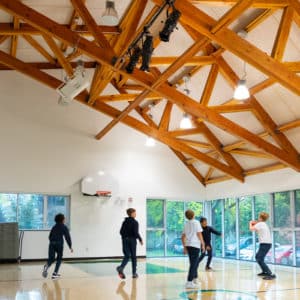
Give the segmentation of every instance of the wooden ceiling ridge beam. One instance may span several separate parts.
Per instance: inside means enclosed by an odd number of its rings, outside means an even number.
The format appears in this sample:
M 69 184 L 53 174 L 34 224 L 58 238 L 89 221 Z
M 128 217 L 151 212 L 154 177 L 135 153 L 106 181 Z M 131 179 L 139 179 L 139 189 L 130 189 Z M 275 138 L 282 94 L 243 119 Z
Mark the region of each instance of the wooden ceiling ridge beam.
M 256 117 L 267 131 L 281 148 L 289 153 L 291 157 L 295 160 L 295 162 L 299 161 L 299 154 L 293 145 L 283 133 L 277 130 L 277 125 L 266 111 L 252 94 L 248 102 L 253 107 L 252 111 Z M 233 87 L 235 86 L 238 79 L 238 76 L 225 60 L 225 59 L 219 56 L 218 61 L 220 68 L 220 70 L 229 84 Z
M 194 6 L 186 0 L 182 0 L 176 3 L 176 7 L 182 13 L 181 17 L 184 22 L 187 23 L 197 31 L 218 43 L 222 47 L 228 50 L 270 77 L 274 78 L 281 84 L 298 95 L 300 95 L 300 77 L 289 70 L 284 64 L 277 61 L 265 53 L 249 42 L 239 36 L 231 30 L 223 27 L 222 29 L 213 34 L 210 30 L 218 23 L 212 18 L 199 9 Z M 160 3 L 162 0 L 152 0 L 156 3 Z
M 219 127 L 228 131 L 235 135 L 239 136 L 262 149 L 266 152 L 270 152 L 272 155 L 289 164 L 294 168 L 299 169 L 298 166 L 294 166 L 290 161 L 287 155 L 274 146 L 261 139 L 257 139 L 257 137 L 245 129 L 241 128 L 236 124 L 200 105 L 168 85 L 165 84 L 151 91 L 159 92 L 162 96 L 179 105 L 183 108 L 187 107 L 188 108 L 187 112 L 203 118 Z M 0 0 L 0 7 L 6 11 L 20 17 L 44 32 L 53 34 L 58 38 L 71 44 L 77 41 L 77 34 L 65 28 L 23 4 L 19 2 L 13 2 L 9 0 Z M 78 43 L 78 48 L 91 57 L 104 64 L 111 65 L 112 55 L 108 52 L 103 50 L 87 40 L 81 39 Z M 147 74 L 143 74 L 137 71 L 129 77 L 134 79 L 146 88 L 151 89 L 151 80 Z M 177 5 L 184 2 L 184 6 L 189 4 L 185 0 L 181 0 Z M 198 15 L 193 15 L 193 17 L 197 19 L 197 24 L 199 22 Z M 200 26 L 194 24 L 195 20 L 191 20 L 193 26 Z M 125 71 L 119 70 L 122 74 Z M 183 99 L 185 103 L 182 104 L 182 99 Z

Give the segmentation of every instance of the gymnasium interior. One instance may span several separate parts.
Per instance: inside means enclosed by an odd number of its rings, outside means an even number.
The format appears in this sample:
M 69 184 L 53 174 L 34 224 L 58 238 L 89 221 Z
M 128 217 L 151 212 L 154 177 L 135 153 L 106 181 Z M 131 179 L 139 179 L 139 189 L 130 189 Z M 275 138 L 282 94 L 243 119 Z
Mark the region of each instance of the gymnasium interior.
M 300 0 L 28 0 L 0 0 L 0 134 L 1 140 L 0 171 L 0 300 L 80 300 L 84 299 L 143 300 L 253 300 L 300 300 Z M 221 232 L 221 236 L 212 235 L 212 270 L 205 270 L 206 256 L 198 267 L 198 288 L 189 289 L 185 287 L 189 265 L 181 240 L 187 208 L 194 211 L 196 220 L 206 216 L 209 225 Z M 43 278 L 42 271 L 48 256 L 49 233 L 59 212 L 65 215 L 65 224 L 70 230 L 73 252 L 64 243 L 64 256 L 59 279 Z M 120 279 L 116 270 L 123 256 L 120 229 L 128 208 L 135 208 L 143 245 L 137 244 L 137 278 L 131 278 L 131 262 L 124 270 L 127 279 Z M 255 258 L 259 245 L 258 234 L 249 230 L 249 222 L 257 219 L 261 211 L 269 213 L 268 225 L 273 245 L 264 260 L 277 278 L 266 280 L 256 275 L 261 271 Z

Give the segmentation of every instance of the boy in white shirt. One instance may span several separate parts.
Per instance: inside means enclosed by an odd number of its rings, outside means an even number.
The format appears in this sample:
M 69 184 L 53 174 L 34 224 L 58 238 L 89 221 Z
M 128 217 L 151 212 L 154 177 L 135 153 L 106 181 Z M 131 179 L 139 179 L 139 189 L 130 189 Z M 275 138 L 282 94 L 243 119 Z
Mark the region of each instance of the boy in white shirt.
M 199 263 L 200 245 L 204 252 L 205 247 L 202 235 L 202 229 L 199 222 L 194 219 L 194 212 L 191 210 L 186 210 L 185 215 L 188 220 L 185 224 L 181 239 L 182 239 L 182 243 L 184 247 L 184 254 L 188 254 L 190 264 L 186 286 L 187 289 L 197 288 L 198 267 Z
M 260 212 L 259 215 L 258 221 L 250 221 L 249 224 L 249 229 L 252 231 L 256 231 L 258 235 L 259 241 L 259 248 L 255 258 L 262 270 L 263 271 L 257 275 L 259 276 L 263 276 L 263 279 L 267 280 L 271 280 L 277 277 L 275 276 L 277 275 L 271 273 L 271 271 L 264 261 L 265 258 L 272 245 L 272 241 L 270 229 L 266 223 L 269 217 L 269 214 L 265 212 Z

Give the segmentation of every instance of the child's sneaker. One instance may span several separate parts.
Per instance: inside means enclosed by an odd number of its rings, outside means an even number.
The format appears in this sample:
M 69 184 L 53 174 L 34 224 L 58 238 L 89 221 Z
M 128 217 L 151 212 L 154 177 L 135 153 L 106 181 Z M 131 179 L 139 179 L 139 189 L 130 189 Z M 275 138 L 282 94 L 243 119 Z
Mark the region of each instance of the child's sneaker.
M 117 271 L 119 276 L 121 279 L 125 279 L 126 277 L 124 273 L 123 274 L 123 270 L 120 266 L 116 268 Z
M 199 284 L 199 282 L 198 278 L 194 278 L 192 282 L 197 285 Z
M 275 274 L 272 274 L 268 275 L 262 278 L 265 280 L 272 280 L 276 278 L 276 275 Z
M 205 270 L 208 271 L 212 271 L 214 270 L 210 267 L 206 267 Z
M 58 279 L 62 276 L 60 274 L 53 272 L 55 273 L 53 273 L 51 278 L 54 279 Z
M 185 286 L 186 289 L 194 289 L 198 288 L 198 285 L 192 282 L 193 281 L 188 281 Z
M 42 275 L 44 278 L 47 278 L 48 274 L 48 265 L 46 265 L 48 264 L 44 265 Z
M 132 275 L 132 278 L 136 279 L 137 277 L 138 279 L 138 274 L 136 273 Z

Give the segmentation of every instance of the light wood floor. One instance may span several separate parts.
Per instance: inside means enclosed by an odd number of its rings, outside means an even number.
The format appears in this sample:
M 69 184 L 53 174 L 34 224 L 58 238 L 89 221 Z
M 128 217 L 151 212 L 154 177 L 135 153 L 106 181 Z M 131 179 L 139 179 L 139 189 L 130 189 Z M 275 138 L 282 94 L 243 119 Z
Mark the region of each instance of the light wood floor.
M 277 280 L 266 281 L 256 276 L 259 271 L 255 263 L 249 263 L 225 260 L 213 260 L 214 272 L 204 272 L 202 263 L 199 269 L 199 278 L 200 282 L 199 289 L 191 290 L 186 290 L 184 286 L 186 278 L 186 271 L 188 266 L 186 258 L 174 258 L 170 259 L 149 259 L 139 262 L 138 268 L 139 272 L 139 279 L 130 278 L 131 265 L 127 266 L 127 277 L 125 281 L 121 281 L 114 270 L 118 263 L 114 262 L 99 263 L 99 262 L 75 264 L 64 263 L 61 268 L 62 279 L 56 280 L 50 280 L 51 274 L 47 280 L 41 277 L 42 264 L 32 263 L 27 263 L 4 265 L 0 265 L 0 300 L 39 300 L 43 299 L 52 300 L 92 300 L 96 299 L 115 300 L 179 300 L 183 299 L 200 300 L 208 299 L 221 300 L 250 300 L 254 299 L 275 300 L 300 300 L 300 270 L 295 268 L 281 267 L 272 267 L 277 276 Z

